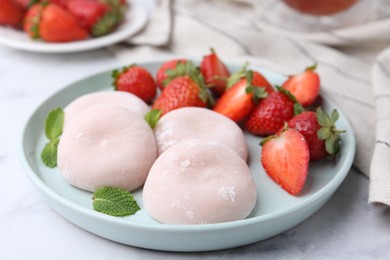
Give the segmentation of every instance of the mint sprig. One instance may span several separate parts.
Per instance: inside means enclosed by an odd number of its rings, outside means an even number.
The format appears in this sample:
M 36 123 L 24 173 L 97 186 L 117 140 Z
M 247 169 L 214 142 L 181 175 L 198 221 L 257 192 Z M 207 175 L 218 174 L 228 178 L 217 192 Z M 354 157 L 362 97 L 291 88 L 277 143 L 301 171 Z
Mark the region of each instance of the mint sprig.
M 157 109 L 154 109 L 145 114 L 145 119 L 153 130 L 159 120 L 161 116 L 161 110 Z
M 60 108 L 56 108 L 49 113 L 46 119 L 45 124 L 45 134 L 49 141 L 42 150 L 41 154 L 41 158 L 44 164 L 49 168 L 53 168 L 57 166 L 57 151 L 59 140 L 59 136 L 62 134 L 64 121 L 64 111 Z
M 140 208 L 136 201 L 130 192 L 121 188 L 109 187 L 104 187 L 95 191 L 93 195 L 93 206 L 94 210 L 108 215 L 115 216 L 126 216 L 135 214 Z

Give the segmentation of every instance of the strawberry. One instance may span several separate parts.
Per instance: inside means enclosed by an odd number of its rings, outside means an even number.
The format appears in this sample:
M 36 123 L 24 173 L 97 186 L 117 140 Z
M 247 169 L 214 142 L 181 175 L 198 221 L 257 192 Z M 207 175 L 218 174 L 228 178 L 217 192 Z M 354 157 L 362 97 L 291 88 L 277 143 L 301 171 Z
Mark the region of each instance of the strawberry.
M 307 106 L 313 103 L 317 97 L 319 93 L 320 87 L 320 79 L 318 75 L 314 70 L 316 69 L 316 64 L 312 66 L 307 68 L 306 68 L 304 72 L 296 75 L 290 76 L 288 80 L 283 83 L 282 87 L 288 90 L 296 97 L 297 101 L 303 105 L 303 106 Z
M 86 30 L 79 25 L 77 21 L 68 11 L 56 4 L 37 4 L 31 7 L 25 15 L 24 29 L 33 39 L 40 38 L 49 42 L 66 42 L 80 40 L 87 38 L 88 34 Z
M 303 189 L 308 172 L 309 162 L 309 150 L 308 145 L 304 137 L 297 131 L 293 129 L 288 129 L 277 136 L 272 136 L 265 139 L 261 144 L 263 146 L 261 154 L 261 162 L 267 174 L 279 185 L 290 194 L 296 195 Z
M 236 122 L 243 120 L 251 111 L 257 103 L 258 99 L 266 97 L 269 93 L 273 92 L 273 88 L 263 76 L 259 73 L 251 70 L 247 71 L 245 67 L 244 68 L 230 77 L 229 81 L 232 86 L 227 89 L 214 106 L 213 110 L 226 116 Z
M 121 70 L 113 70 L 112 75 L 114 82 L 112 83 L 116 90 L 129 92 L 139 97 L 143 100 L 148 103 L 152 101 L 156 94 L 156 85 L 154 80 L 150 73 L 145 69 L 134 64 L 127 67 L 125 67 Z
M 193 77 L 189 76 L 182 76 L 176 78 L 169 83 L 162 92 L 160 96 L 156 99 L 152 107 L 153 109 L 157 109 L 161 110 L 161 116 L 162 116 L 170 111 L 178 108 L 191 106 L 200 107 L 206 107 L 208 99 L 208 95 L 205 89 L 203 84 L 197 79 Z
M 205 82 L 211 89 L 214 93 L 220 96 L 224 93 L 227 86 L 227 80 L 230 76 L 230 72 L 225 65 L 219 58 L 213 49 L 211 49 L 211 54 L 204 56 L 202 61 L 200 67 L 201 72 L 205 80 Z
M 81 26 L 87 30 L 91 35 L 96 37 L 104 35 L 109 33 L 113 31 L 120 22 L 120 15 L 116 10 L 111 8 L 108 4 L 101 2 L 97 1 L 85 0 L 69 0 L 66 5 L 69 12 L 75 16 Z
M 277 86 L 278 91 L 272 92 L 269 96 L 264 99 L 254 108 L 245 124 L 245 127 L 250 133 L 261 136 L 265 136 L 274 134 L 289 120 L 294 116 L 294 113 L 300 113 L 303 109 L 293 96 L 286 90 Z
M 156 74 L 156 81 L 158 86 L 162 91 L 165 87 L 172 79 L 168 74 L 169 74 L 169 71 L 177 69 L 177 65 L 180 64 L 185 65 L 187 62 L 187 60 L 183 59 L 174 59 L 176 60 L 171 60 L 169 61 L 164 63 L 158 70 Z M 184 75 L 179 75 L 182 76 Z
M 13 0 L 0 0 L 0 25 L 5 25 L 15 27 L 19 27 L 22 23 L 24 15 L 24 8 L 17 2 Z
M 333 155 L 337 154 L 340 148 L 340 133 L 345 132 L 336 129 L 335 124 L 338 118 L 338 114 L 337 110 L 333 110 L 331 117 L 330 117 L 319 107 L 316 112 L 311 111 L 307 111 L 300 114 L 289 120 L 287 126 L 296 130 L 302 134 L 305 138 L 308 144 L 310 155 L 310 160 L 319 160 L 329 155 Z

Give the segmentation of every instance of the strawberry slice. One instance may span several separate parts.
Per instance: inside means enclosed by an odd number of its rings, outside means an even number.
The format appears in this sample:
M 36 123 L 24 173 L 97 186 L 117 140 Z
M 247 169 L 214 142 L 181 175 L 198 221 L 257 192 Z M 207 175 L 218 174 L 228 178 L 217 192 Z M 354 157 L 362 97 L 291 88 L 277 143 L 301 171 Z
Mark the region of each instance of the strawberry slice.
M 232 75 L 229 80 L 229 87 L 217 102 L 213 110 L 226 116 L 236 122 L 240 121 L 247 117 L 260 98 L 265 98 L 270 93 L 274 91 L 269 82 L 259 73 L 251 70 L 247 71 L 245 67 L 242 70 Z
M 206 85 L 212 89 L 210 90 L 219 96 L 224 93 L 227 86 L 227 81 L 230 76 L 230 73 L 226 66 L 219 58 L 213 49 L 211 49 L 211 54 L 204 56 L 200 66 L 200 70 L 204 78 Z
M 285 190 L 292 195 L 296 195 L 303 189 L 308 172 L 309 162 L 309 149 L 305 138 L 297 131 L 293 129 L 288 129 L 280 134 L 279 136 L 274 136 L 266 138 L 262 143 L 261 163 L 269 176 L 280 186 Z
M 315 100 L 318 96 L 320 88 L 320 79 L 318 75 L 315 71 L 316 67 L 316 64 L 312 66 L 307 68 L 306 68 L 304 72 L 296 75 L 290 76 L 288 80 L 281 86 L 290 91 L 296 98 L 298 102 L 305 106 L 311 105 Z

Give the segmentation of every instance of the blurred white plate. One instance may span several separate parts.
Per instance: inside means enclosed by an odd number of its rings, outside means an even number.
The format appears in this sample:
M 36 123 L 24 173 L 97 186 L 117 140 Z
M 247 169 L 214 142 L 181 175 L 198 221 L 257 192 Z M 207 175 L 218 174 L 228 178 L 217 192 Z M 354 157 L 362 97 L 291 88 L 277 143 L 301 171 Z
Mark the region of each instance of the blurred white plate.
M 339 109 L 340 117 L 337 123 L 338 128 L 346 130 L 342 137 L 342 146 L 340 157 L 335 161 L 324 160 L 319 162 L 311 163 L 306 184 L 299 196 L 291 196 L 270 179 L 264 170 L 260 162 L 261 147 L 259 145 L 261 138 L 245 133 L 249 149 L 249 166 L 257 186 L 258 198 L 254 209 L 247 219 L 232 222 L 213 224 L 191 225 L 173 225 L 161 224 L 153 219 L 143 210 L 142 188 L 132 192 L 141 208 L 135 215 L 124 217 L 113 217 L 94 211 L 92 207 L 92 193 L 81 190 L 66 183 L 58 169 L 51 169 L 44 166 L 40 158 L 40 154 L 45 144 L 44 122 L 47 115 L 54 107 L 64 107 L 78 97 L 87 93 L 99 91 L 112 91 L 110 71 L 106 71 L 86 78 L 65 87 L 43 102 L 32 114 L 28 120 L 21 136 L 21 144 L 19 148 L 20 160 L 26 174 L 52 207 L 60 214 L 78 226 L 99 236 L 128 245 L 152 249 L 175 251 L 207 251 L 235 247 L 259 241 L 278 234 L 300 223 L 317 211 L 330 197 L 343 181 L 351 167 L 355 152 L 355 141 L 353 131 L 347 119 Z M 287 77 L 275 72 L 254 67 L 252 68 L 259 71 L 272 83 L 280 85 Z M 153 62 L 137 62 L 154 74 L 164 61 L 157 60 Z M 328 112 L 337 107 L 327 99 L 323 97 L 321 106 Z M 230 71 L 237 71 L 243 63 L 228 63 Z
M 26 51 L 46 53 L 64 53 L 85 51 L 105 47 L 117 43 L 126 39 L 138 32 L 146 23 L 149 15 L 143 6 L 135 2 L 130 2 L 130 6 L 126 13 L 125 20 L 115 31 L 107 35 L 101 37 L 66 43 L 49 43 L 38 40 L 33 40 L 29 38 L 27 34 L 22 31 L 7 27 L 0 26 L 0 44 L 8 47 Z

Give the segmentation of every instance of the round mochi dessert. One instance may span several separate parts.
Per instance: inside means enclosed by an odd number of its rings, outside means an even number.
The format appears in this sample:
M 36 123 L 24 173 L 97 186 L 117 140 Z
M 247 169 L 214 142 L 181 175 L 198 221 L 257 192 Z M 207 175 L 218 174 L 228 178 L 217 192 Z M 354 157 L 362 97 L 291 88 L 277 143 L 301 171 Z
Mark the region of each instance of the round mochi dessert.
M 99 92 L 87 94 L 80 97 L 76 99 L 71 103 L 64 109 L 65 115 L 65 124 L 64 129 L 73 118 L 75 118 L 79 113 L 92 106 L 101 105 L 117 105 L 122 106 L 143 117 L 150 109 L 145 102 L 136 96 L 132 94 L 127 92 L 117 91 L 102 91 L 104 92 Z
M 153 164 L 143 188 L 143 202 L 145 210 L 152 217 L 163 224 L 201 224 L 228 222 L 246 218 L 254 208 L 257 197 L 256 187 L 248 166 L 240 156 L 229 148 L 221 144 L 203 139 L 192 139 L 180 143 L 166 150 Z
M 137 114 L 124 107 L 111 105 L 101 105 L 99 106 L 93 106 L 81 112 L 70 122 L 67 128 L 63 133 L 58 146 L 58 166 L 64 178 L 72 185 L 81 189 L 92 191 L 104 186 L 120 187 L 130 191 L 140 187 L 145 181 L 148 173 L 157 156 L 157 149 L 153 132 L 145 120 Z
M 248 156 L 248 149 L 245 138 L 241 129 L 235 122 L 220 114 L 211 110 L 205 108 L 189 107 L 174 110 L 164 115 L 158 122 L 154 130 L 159 154 L 161 154 L 170 147 L 182 141 L 194 138 L 212 140 L 225 145 L 237 153 L 242 159 L 246 161 Z

